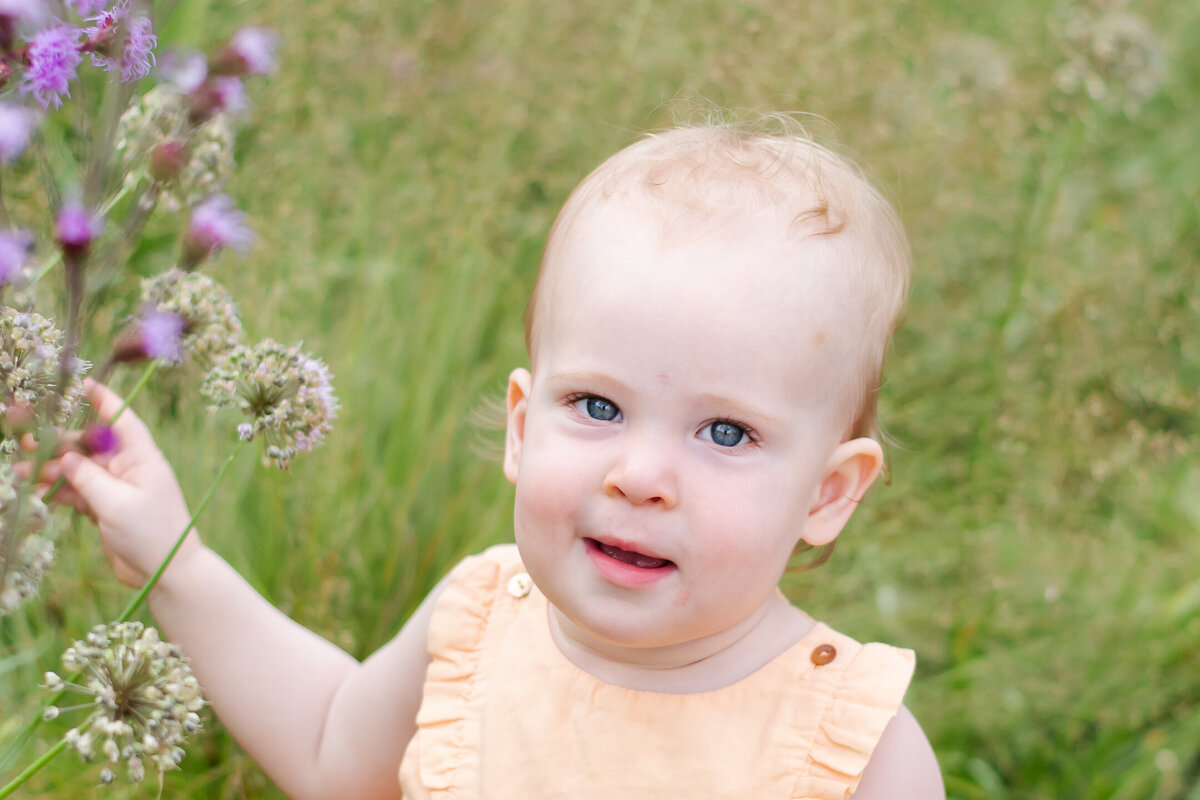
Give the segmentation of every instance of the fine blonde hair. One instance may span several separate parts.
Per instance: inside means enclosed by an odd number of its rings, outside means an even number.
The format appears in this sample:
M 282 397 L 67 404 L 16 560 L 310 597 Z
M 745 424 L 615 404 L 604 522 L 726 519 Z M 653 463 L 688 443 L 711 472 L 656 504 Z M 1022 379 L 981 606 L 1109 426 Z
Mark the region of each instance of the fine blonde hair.
M 756 124 L 720 123 L 676 127 L 649 134 L 609 158 L 582 181 L 571 194 L 550 230 L 537 281 L 525 312 L 526 345 L 531 359 L 535 357 L 540 310 L 539 300 L 551 265 L 555 264 L 574 221 L 597 204 L 616 197 L 659 219 L 668 238 L 732 225 L 741 229 L 773 221 L 787 226 L 787 233 L 798 240 L 821 236 L 836 248 L 840 283 L 848 287 L 849 323 L 861 331 L 853 343 L 856 361 L 850 386 L 840 387 L 848 421 L 847 438 L 869 436 L 881 439 L 876 410 L 884 357 L 903 308 L 911 270 L 911 256 L 905 232 L 894 209 L 853 163 L 816 142 L 790 117 L 770 117 Z

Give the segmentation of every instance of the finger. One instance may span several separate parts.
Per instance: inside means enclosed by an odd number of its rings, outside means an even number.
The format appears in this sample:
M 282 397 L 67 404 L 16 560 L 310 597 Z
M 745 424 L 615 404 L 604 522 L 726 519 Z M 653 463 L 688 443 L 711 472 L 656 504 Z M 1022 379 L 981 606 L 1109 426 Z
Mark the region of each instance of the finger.
M 92 511 L 102 516 L 109 512 L 115 513 L 118 505 L 129 487 L 90 459 L 77 453 L 66 453 L 59 461 L 63 475 L 70 487 Z
M 139 417 L 126 406 L 117 419 L 113 420 L 113 416 L 125 405 L 121 397 L 104 385 L 90 379 L 85 379 L 85 389 L 89 401 L 101 419 L 106 421 L 116 433 L 123 449 L 130 448 L 137 450 L 156 449 L 151 433 Z

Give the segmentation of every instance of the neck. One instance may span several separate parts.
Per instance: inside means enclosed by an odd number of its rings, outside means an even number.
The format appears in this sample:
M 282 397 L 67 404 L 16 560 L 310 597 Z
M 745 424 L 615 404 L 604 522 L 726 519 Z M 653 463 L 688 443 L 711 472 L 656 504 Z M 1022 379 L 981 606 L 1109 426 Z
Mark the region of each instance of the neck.
M 658 647 L 629 648 L 591 636 L 551 605 L 549 611 L 550 634 L 562 654 L 578 668 L 604 682 L 637 690 L 676 694 L 688 694 L 715 690 L 733 684 L 757 671 L 804 636 L 813 625 L 812 620 L 778 594 L 773 594 L 758 611 L 734 626 L 702 638 Z

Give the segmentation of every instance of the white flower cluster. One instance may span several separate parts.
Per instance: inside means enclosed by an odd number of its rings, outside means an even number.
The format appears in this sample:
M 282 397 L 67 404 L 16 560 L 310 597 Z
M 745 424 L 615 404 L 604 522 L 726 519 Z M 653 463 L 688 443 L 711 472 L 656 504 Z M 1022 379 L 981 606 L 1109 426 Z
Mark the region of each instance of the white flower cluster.
M 1112 111 L 1121 110 L 1133 115 L 1155 93 L 1165 76 L 1165 59 L 1160 41 L 1145 19 L 1125 9 L 1122 0 L 1093 0 L 1089 3 L 1077 3 L 1068 7 L 1061 37 L 1068 61 L 1054 74 L 1055 86 L 1066 95 L 1084 94 Z
M 201 273 L 184 271 L 176 268 L 142 281 L 141 302 L 143 306 L 178 315 L 185 321 L 181 344 L 185 358 L 189 358 L 203 368 L 208 369 L 222 361 L 239 344 L 242 334 L 242 325 L 231 294 L 220 284 Z
M 169 143 L 178 143 L 186 148 L 186 157 L 180 168 L 179 175 L 162 187 L 160 201 L 166 209 L 174 211 L 192 206 L 204 198 L 220 191 L 233 171 L 234 128 L 226 114 L 219 113 L 192 129 L 186 95 L 177 87 L 170 84 L 160 84 L 133 102 L 119 120 L 115 148 L 117 155 L 123 158 L 128 170 L 126 184 L 135 185 L 149 179 L 149 154 L 158 146 Z
M 240 346 L 232 351 L 226 360 L 210 371 L 200 391 L 213 402 L 212 410 L 225 407 L 236 407 L 249 416 L 251 421 L 238 426 L 239 437 L 247 441 L 262 433 L 266 440 L 265 459 L 284 470 L 295 455 L 309 451 L 322 440 L 338 410 L 338 404 L 333 394 L 330 372 L 324 363 L 303 353 L 298 347 L 286 348 L 269 338 L 252 347 Z
M 51 671 L 45 674 L 45 687 L 52 691 L 66 690 L 89 695 L 92 699 L 81 707 L 91 710 L 86 721 L 66 733 L 67 744 L 89 763 L 100 753 L 106 763 L 99 777 L 104 784 L 115 780 L 114 766 L 123 761 L 130 781 L 141 781 L 148 762 L 162 773 L 177 766 L 185 755 L 181 747 L 188 735 L 201 729 L 199 713 L 205 702 L 185 656 L 176 645 L 160 640 L 157 631 L 136 621 L 95 626 L 85 638 L 68 647 L 61 658 L 66 671 L 80 673 L 78 682 L 69 682 Z M 50 705 L 44 717 L 50 719 L 81 706 L 60 709 Z
M 83 399 L 83 376 L 90 364 L 75 358 L 61 401 L 51 398 L 59 378 L 60 359 L 63 336 L 53 323 L 39 314 L 3 306 L 0 310 L 0 427 L 0 452 L 11 454 L 16 451 L 19 431 L 10 431 L 13 419 L 32 416 L 51 407 L 53 424 L 62 425 L 68 422 L 78 410 Z
M 36 595 L 42 577 L 54 560 L 54 543 L 38 534 L 45 528 L 48 517 L 47 509 L 41 500 L 30 494 L 18 501 L 17 474 L 9 464 L 0 464 L 0 617 L 11 612 L 27 599 Z

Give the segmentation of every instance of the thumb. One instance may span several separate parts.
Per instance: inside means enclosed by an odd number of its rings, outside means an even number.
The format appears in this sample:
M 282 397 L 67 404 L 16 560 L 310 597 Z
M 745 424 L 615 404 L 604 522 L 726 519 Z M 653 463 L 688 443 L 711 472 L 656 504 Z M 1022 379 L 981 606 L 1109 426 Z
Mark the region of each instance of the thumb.
M 124 484 L 95 462 L 79 453 L 71 451 L 63 454 L 60 461 L 63 476 L 70 485 L 94 512 L 100 516 L 105 516 L 124 488 Z

